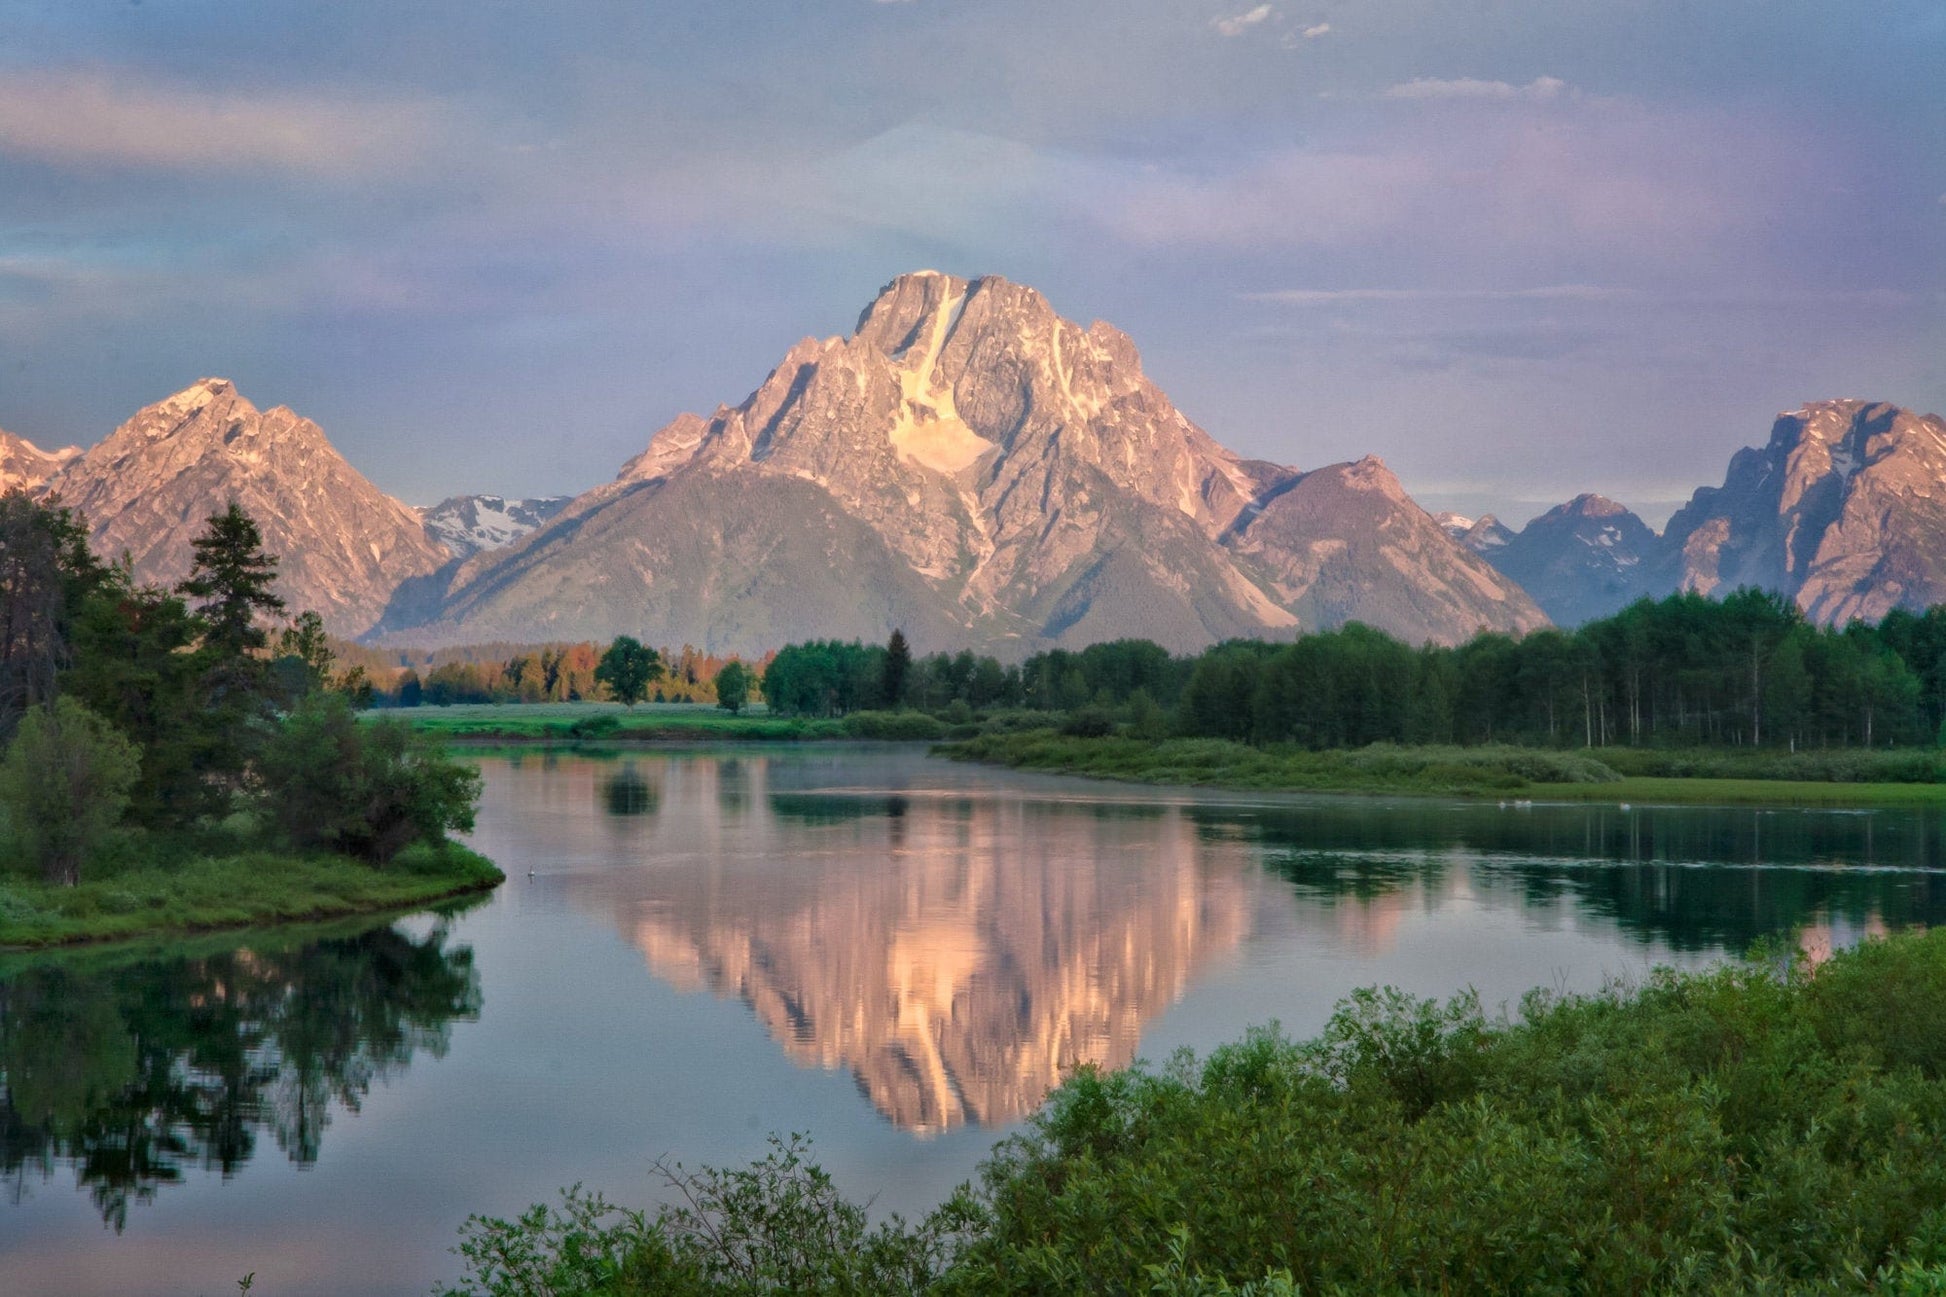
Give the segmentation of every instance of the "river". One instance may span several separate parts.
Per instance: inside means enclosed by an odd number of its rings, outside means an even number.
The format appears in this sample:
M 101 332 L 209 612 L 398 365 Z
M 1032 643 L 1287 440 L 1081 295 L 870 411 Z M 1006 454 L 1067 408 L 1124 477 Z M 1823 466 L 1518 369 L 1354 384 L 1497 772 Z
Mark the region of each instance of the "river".
M 955 765 L 900 746 L 812 746 L 603 756 L 501 752 L 479 757 L 486 786 L 474 843 L 510 875 L 492 898 L 446 916 L 0 963 L 0 1293 L 226 1294 L 251 1272 L 259 1294 L 422 1294 L 460 1271 L 451 1249 L 469 1212 L 509 1215 L 578 1181 L 626 1204 L 652 1205 L 668 1191 L 655 1163 L 741 1163 L 763 1154 L 768 1134 L 803 1131 L 846 1192 L 910 1216 L 937 1202 L 1074 1067 L 1206 1050 L 1267 1021 L 1308 1036 L 1352 988 L 1385 982 L 1439 997 L 1469 988 L 1511 1010 L 1530 988 L 1587 990 L 1664 965 L 1701 966 L 1766 936 L 1795 933 L 1814 954 L 1883 930 L 1946 918 L 1940 812 L 1496 805 L 1419 799 L 1267 797 L 1145 789 Z

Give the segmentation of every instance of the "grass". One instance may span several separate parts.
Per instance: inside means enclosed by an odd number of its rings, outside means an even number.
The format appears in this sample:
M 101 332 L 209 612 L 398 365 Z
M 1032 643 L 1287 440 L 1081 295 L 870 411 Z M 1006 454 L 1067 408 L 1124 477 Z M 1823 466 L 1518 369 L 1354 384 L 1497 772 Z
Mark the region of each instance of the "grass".
M 1919 775 L 1937 755 L 1906 753 L 1742 754 L 1604 749 L 1598 754 L 1504 746 L 1457 747 L 1376 745 L 1355 751 L 1266 748 L 1209 739 L 1077 738 L 1044 729 L 1013 733 L 989 733 L 935 749 L 956 759 L 1139 783 L 1204 786 L 1254 791 L 1303 791 L 1533 798 L 1539 800 L 1712 805 L 1861 807 L 1946 805 L 1946 782 L 1908 782 L 1871 776 Z
M 1946 806 L 1946 783 L 1870 783 L 1803 780 L 1636 776 L 1600 786 L 1536 783 L 1525 791 L 1534 799 L 1689 805 L 1835 807 L 1856 808 L 1883 806 Z
M 409 848 L 384 869 L 337 855 L 288 856 L 265 851 L 193 856 L 175 863 L 148 863 L 111 871 L 68 889 L 17 876 L 0 876 L 0 949 L 37 949 L 78 943 L 111 941 L 422 908 L 436 901 L 491 889 L 505 877 L 489 860 L 455 843 Z
M 1579 754 L 1511 747 L 1406 747 L 1383 745 L 1354 750 L 1313 751 L 1299 748 L 1261 748 L 1215 739 L 1144 740 L 1130 737 L 1079 738 L 1040 730 L 984 735 L 939 746 L 936 751 L 956 759 L 1142 783 L 1209 786 L 1254 790 L 1500 795 L 1524 791 L 1537 785 L 1612 785 L 1621 777 L 1602 763 Z
M 702 704 L 642 704 L 631 710 L 614 703 L 580 702 L 540 704 L 467 704 L 390 710 L 374 714 L 403 720 L 417 730 L 457 743 L 529 743 L 715 741 L 762 742 L 871 739 L 925 741 L 943 736 L 944 724 L 920 712 L 857 712 L 838 719 L 772 716 L 760 706 L 735 714 Z

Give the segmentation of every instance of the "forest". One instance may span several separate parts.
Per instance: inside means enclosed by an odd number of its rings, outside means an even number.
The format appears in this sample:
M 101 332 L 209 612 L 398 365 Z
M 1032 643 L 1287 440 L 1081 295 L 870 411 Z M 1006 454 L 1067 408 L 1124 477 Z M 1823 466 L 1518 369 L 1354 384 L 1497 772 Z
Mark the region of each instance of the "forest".
M 1808 748 L 1937 746 L 1946 715 L 1946 608 L 1893 612 L 1877 625 L 1815 626 L 1782 596 L 1745 588 L 1719 600 L 1691 593 L 1644 601 L 1573 631 L 1545 630 L 1518 637 L 1485 633 L 1457 646 L 1410 646 L 1359 623 L 1286 641 L 1231 640 L 1194 655 L 1175 655 L 1148 641 L 1129 640 L 1037 653 L 1015 667 L 969 652 L 914 656 L 899 635 L 888 646 L 822 641 L 786 646 L 769 663 L 760 686 L 772 711 L 788 715 L 840 715 L 857 710 L 911 707 L 950 717 L 1008 709 L 1065 713 L 1079 730 L 1125 725 L 1140 737 L 1204 737 L 1325 749 L 1380 743 L 1468 745 Z

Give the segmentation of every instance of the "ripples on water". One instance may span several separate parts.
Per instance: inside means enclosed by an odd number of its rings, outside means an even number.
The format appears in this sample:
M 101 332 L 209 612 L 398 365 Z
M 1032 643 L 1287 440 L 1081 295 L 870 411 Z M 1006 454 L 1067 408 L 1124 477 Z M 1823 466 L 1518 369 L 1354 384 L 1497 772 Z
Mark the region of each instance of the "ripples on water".
M 0 964 L 0 1163 L 14 1192 L 0 1211 L 0 1290 L 70 1292 L 118 1286 L 216 1292 L 251 1268 L 284 1291 L 421 1291 L 454 1268 L 444 1250 L 467 1210 L 513 1210 L 578 1177 L 636 1202 L 654 1195 L 646 1163 L 669 1152 L 695 1162 L 743 1160 L 765 1130 L 811 1129 L 850 1190 L 908 1210 L 933 1201 L 1078 1063 L 1115 1067 L 1184 1043 L 1204 1049 L 1272 1016 L 1307 1034 L 1352 986 L 1391 981 L 1428 995 L 1474 986 L 1493 1004 L 1540 984 L 1588 988 L 1653 962 L 1695 962 L 1794 930 L 1815 950 L 1946 913 L 1938 813 L 1714 810 L 1193 796 L 951 766 L 903 749 L 804 749 L 605 758 L 524 754 L 483 758 L 487 789 L 477 840 L 513 880 L 484 907 L 445 919 Z M 359 1256 L 317 1247 L 324 1228 L 369 1240 Z M 850 1078 L 850 1100 L 818 1078 Z

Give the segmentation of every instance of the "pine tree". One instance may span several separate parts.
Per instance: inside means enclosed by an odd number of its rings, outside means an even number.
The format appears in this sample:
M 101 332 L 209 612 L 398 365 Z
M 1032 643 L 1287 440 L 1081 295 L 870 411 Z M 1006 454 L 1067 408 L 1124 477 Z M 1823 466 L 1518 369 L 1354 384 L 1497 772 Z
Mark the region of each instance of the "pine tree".
M 883 704 L 888 708 L 897 709 L 903 704 L 906 683 L 910 670 L 912 657 L 909 645 L 901 629 L 895 629 L 888 640 L 883 668 L 882 683 Z
M 207 625 L 206 644 L 223 657 L 236 661 L 267 646 L 268 638 L 258 619 L 261 614 L 281 614 L 286 603 L 271 590 L 277 575 L 278 559 L 264 551 L 261 533 L 256 523 L 233 498 L 224 512 L 208 517 L 206 531 L 193 542 L 194 557 L 191 575 L 177 586 L 179 592 L 198 601 L 195 609 Z

